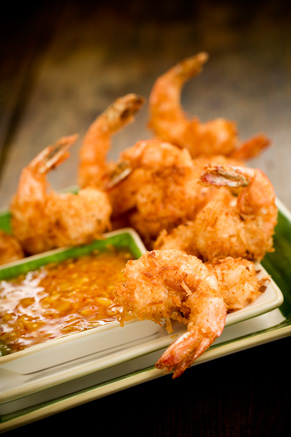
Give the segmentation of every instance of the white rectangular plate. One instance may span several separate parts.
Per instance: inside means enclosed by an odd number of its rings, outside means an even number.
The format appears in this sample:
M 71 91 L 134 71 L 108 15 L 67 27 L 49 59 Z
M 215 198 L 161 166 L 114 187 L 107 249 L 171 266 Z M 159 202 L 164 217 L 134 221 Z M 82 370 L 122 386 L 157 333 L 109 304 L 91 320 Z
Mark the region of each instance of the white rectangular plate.
M 46 411 L 53 413 L 55 403 L 58 403 L 58 408 L 66 408 L 70 405 L 84 401 L 84 396 L 88 401 L 91 396 L 98 397 L 122 387 L 138 383 L 144 378 L 151 379 L 163 373 L 155 369 L 148 371 L 146 369 L 153 366 L 163 351 L 180 335 L 185 331 L 185 325 L 174 323 L 174 333 L 170 335 L 161 327 L 150 321 L 132 321 L 123 327 L 119 326 L 118 322 L 61 338 L 0 358 L 0 417 L 16 415 L 10 425 L 18 421 L 31 420 L 37 414 L 39 418 Z M 242 310 L 229 314 L 226 319 L 226 326 L 222 335 L 196 362 L 199 363 L 231 352 L 234 346 L 232 341 L 279 324 L 285 319 L 277 308 L 283 303 L 283 294 L 271 279 L 266 290 L 257 300 Z M 141 253 L 146 251 L 136 232 L 127 229 L 120 232 L 129 232 L 133 237 Z M 35 408 L 35 413 L 25 414 L 27 408 Z M 266 275 L 265 269 L 259 264 L 260 275 Z M 78 396 L 74 395 L 74 402 L 69 395 L 81 391 Z M 67 400 L 57 401 L 61 396 L 67 396 Z M 36 406 L 45 403 L 44 409 Z M 129 375 L 131 383 L 124 376 Z M 84 389 L 88 395 L 81 394 Z M 116 233 L 108 233 L 109 237 Z M 5 422 L 0 428 L 5 428 Z

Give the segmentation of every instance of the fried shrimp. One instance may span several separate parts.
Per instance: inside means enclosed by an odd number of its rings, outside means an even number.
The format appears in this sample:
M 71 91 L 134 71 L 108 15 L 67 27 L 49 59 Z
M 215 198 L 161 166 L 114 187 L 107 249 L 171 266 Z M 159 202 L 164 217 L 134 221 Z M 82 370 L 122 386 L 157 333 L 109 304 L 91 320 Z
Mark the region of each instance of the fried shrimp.
M 21 246 L 17 239 L 13 236 L 8 234 L 0 229 L 0 265 L 4 264 L 24 258 L 24 254 Z
M 132 119 L 143 103 L 145 99 L 134 94 L 130 94 L 118 99 L 98 117 L 90 127 L 80 150 L 79 185 L 83 187 L 93 186 L 106 190 L 112 206 L 112 213 L 111 218 L 114 228 L 121 226 L 133 226 L 142 236 L 150 247 L 152 240 L 156 239 L 160 231 L 165 228 L 169 230 L 186 220 L 192 219 L 207 202 L 216 187 L 203 187 L 196 184 L 203 169 L 204 160 L 200 157 L 193 161 L 188 151 L 180 149 L 172 144 L 155 139 L 142 141 L 123 151 L 120 156 L 118 161 L 114 163 L 107 163 L 106 156 L 110 146 L 111 136 Z M 223 156 L 216 157 L 219 161 L 229 159 Z
M 215 188 L 203 186 L 197 183 L 202 171 L 200 166 L 196 166 L 186 149 L 182 150 L 168 143 L 154 139 L 145 141 L 140 141 L 131 148 L 125 150 L 121 155 L 121 160 L 128 163 L 132 171 L 130 177 L 134 180 L 134 184 L 124 181 L 118 188 L 116 192 L 124 205 L 131 205 L 132 209 L 129 213 L 129 222 L 141 235 L 147 243 L 156 239 L 162 229 L 170 230 L 184 221 L 194 217 L 209 200 Z
M 124 272 L 125 281 L 118 285 L 115 292 L 117 304 L 122 306 L 121 325 L 127 320 L 135 318 L 152 320 L 160 324 L 166 319 L 166 324 L 169 334 L 171 330 L 171 319 L 187 325 L 187 332 L 183 334 L 166 350 L 156 364 L 157 368 L 174 371 L 173 378 L 178 377 L 220 336 L 224 329 L 227 312 L 244 306 L 256 298 L 264 289 L 264 280 L 257 280 L 255 269 L 250 261 L 229 259 L 213 264 L 204 264 L 197 258 L 177 250 L 149 251 L 137 260 L 127 262 Z
M 238 141 L 237 128 L 234 122 L 220 118 L 203 123 L 196 117 L 190 120 L 186 116 L 181 106 L 181 94 L 182 88 L 185 82 L 198 74 L 202 71 L 203 64 L 207 61 L 208 57 L 207 53 L 201 52 L 194 56 L 184 59 L 157 79 L 150 94 L 149 103 L 150 116 L 149 121 L 149 127 L 158 138 L 171 143 L 181 148 L 187 148 L 193 158 L 202 155 L 222 155 L 231 157 L 242 160 L 246 160 L 254 157 L 260 154 L 270 143 L 269 139 L 265 135 L 260 134 L 242 143 Z
M 96 238 L 100 238 L 102 233 L 110 227 L 111 206 L 106 193 L 96 188 L 88 188 L 81 190 L 77 194 L 69 193 L 58 194 L 49 188 L 46 178 L 47 173 L 65 160 L 69 156 L 68 149 L 75 142 L 77 135 L 61 138 L 55 145 L 46 147 L 21 173 L 17 191 L 11 202 L 12 225 L 13 233 L 20 243 L 24 251 L 28 254 L 34 254 L 58 247 L 78 245 L 88 243 Z
M 217 280 L 214 274 L 210 274 L 206 266 L 198 259 L 177 251 L 153 251 L 145 254 L 138 260 L 128 262 L 124 271 L 125 282 L 116 288 L 116 303 L 122 305 L 124 312 L 122 316 L 125 320 L 132 318 L 149 319 L 161 324 L 164 318 L 168 319 L 168 329 L 170 329 L 170 318 L 188 325 L 188 331 L 174 343 L 157 363 L 157 368 L 175 369 L 174 377 L 181 375 L 184 371 L 201 353 L 208 348 L 223 331 L 226 317 L 226 306 L 219 293 Z
M 127 124 L 133 121 L 135 115 L 144 103 L 144 98 L 133 94 L 128 94 L 115 100 L 90 126 L 86 134 L 81 147 L 79 155 L 80 163 L 79 162 L 78 183 L 81 188 L 91 186 L 101 188 L 108 183 L 112 177 L 117 178 L 120 172 L 127 170 L 114 164 L 110 165 L 107 162 L 107 154 L 110 148 L 112 136 L 120 130 Z
M 155 244 L 155 249 L 167 249 L 174 248 L 182 250 L 200 257 L 205 261 L 210 261 L 216 258 L 224 258 L 228 256 L 244 258 L 255 261 L 261 261 L 267 252 L 273 251 L 273 235 L 277 220 L 277 210 L 274 189 L 270 181 L 261 170 L 244 167 L 236 167 L 225 165 L 211 164 L 201 176 L 200 180 L 205 184 L 221 187 L 214 197 L 197 215 L 194 221 L 190 221 L 179 226 L 170 235 L 165 232 L 161 233 Z M 240 190 L 238 197 L 232 193 L 233 189 Z
M 198 183 L 200 176 L 203 172 L 206 165 L 211 161 L 222 164 L 243 165 L 242 161 L 218 155 L 209 157 L 199 157 L 192 160 L 186 148 L 182 150 L 170 144 L 156 139 L 140 141 L 132 147 L 127 149 L 121 154 L 119 164 L 120 168 L 127 169 L 128 173 L 119 183 L 111 188 L 107 185 L 107 189 L 113 208 L 113 217 L 117 217 L 123 214 L 127 219 L 126 225 L 133 226 L 143 237 L 146 243 L 152 245 L 151 241 L 156 238 L 159 232 L 164 228 L 169 231 L 179 223 L 194 217 L 207 203 L 213 196 L 217 188 L 213 186 L 205 187 Z

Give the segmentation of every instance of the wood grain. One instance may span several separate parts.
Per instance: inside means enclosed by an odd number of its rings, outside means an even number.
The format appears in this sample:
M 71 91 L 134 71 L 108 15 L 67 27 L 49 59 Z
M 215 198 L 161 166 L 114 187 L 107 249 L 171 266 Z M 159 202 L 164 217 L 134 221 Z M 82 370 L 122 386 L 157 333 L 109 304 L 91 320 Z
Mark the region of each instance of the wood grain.
M 6 207 L 16 189 L 20 171 L 41 149 L 64 135 L 77 133 L 81 136 L 72 151 L 71 158 L 49 177 L 54 188 L 59 189 L 75 184 L 78 161 L 78 150 L 85 132 L 91 122 L 116 98 L 128 92 L 135 92 L 148 98 L 152 86 L 157 77 L 181 58 L 202 50 L 208 51 L 210 58 L 203 73 L 184 87 L 182 101 L 185 111 L 191 116 L 197 115 L 202 121 L 220 117 L 236 121 L 242 141 L 258 132 L 267 133 L 273 145 L 250 165 L 259 167 L 267 173 L 275 187 L 277 195 L 287 207 L 291 208 L 291 192 L 288 185 L 288 173 L 291 162 L 290 147 L 291 92 L 290 65 L 291 54 L 290 21 L 288 16 L 271 2 L 267 2 L 263 9 L 254 9 L 251 17 L 240 9 L 231 8 L 227 2 L 220 5 L 214 5 L 210 2 L 195 3 L 195 7 L 177 11 L 177 18 L 169 6 L 163 18 L 159 10 L 156 17 L 146 12 L 137 11 L 131 3 L 128 12 L 104 6 L 94 7 L 90 4 L 85 10 L 75 3 L 63 2 L 57 10 L 54 3 L 26 30 L 27 46 L 21 37 L 6 47 L 7 56 L 3 61 L 9 74 L 1 81 L 3 101 L 1 108 L 0 140 L 5 151 L 1 172 L 0 195 L 0 207 Z M 147 128 L 148 113 L 146 104 L 134 122 L 115 137 L 108 159 L 115 159 L 121 150 L 134 144 L 138 139 L 147 138 L 151 135 Z

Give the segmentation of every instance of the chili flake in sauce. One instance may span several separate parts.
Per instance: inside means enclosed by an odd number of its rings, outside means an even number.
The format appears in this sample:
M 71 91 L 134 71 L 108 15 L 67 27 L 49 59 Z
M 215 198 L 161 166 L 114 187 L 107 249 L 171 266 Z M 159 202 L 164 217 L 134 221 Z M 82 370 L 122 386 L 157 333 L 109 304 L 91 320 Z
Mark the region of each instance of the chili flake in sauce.
M 103 252 L 90 254 L 79 258 L 67 260 L 57 264 L 48 264 L 34 271 L 0 283 L 0 319 L 1 323 L 0 340 L 0 353 L 6 354 L 21 350 L 33 345 L 45 342 L 50 339 L 62 337 L 70 333 L 82 331 L 117 320 L 118 310 L 113 303 L 113 292 L 115 284 L 123 279 L 122 270 L 128 260 L 133 258 L 129 251 L 112 248 Z

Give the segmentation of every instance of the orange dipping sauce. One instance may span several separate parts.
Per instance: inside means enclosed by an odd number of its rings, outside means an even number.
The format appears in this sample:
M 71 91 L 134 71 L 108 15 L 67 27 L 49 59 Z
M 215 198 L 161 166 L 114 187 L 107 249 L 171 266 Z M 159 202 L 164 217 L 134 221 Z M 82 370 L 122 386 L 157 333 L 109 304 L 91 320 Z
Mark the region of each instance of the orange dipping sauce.
M 0 282 L 0 321 L 1 325 L 0 338 L 0 353 L 4 355 L 53 339 L 65 336 L 70 333 L 82 331 L 117 320 L 119 312 L 117 307 L 113 304 L 115 284 L 123 279 L 122 270 L 128 260 L 133 258 L 132 254 L 125 250 L 119 250 L 112 248 L 100 253 L 96 252 L 79 258 L 67 260 L 57 264 L 49 264 L 19 277 Z

